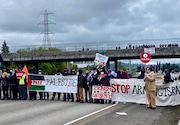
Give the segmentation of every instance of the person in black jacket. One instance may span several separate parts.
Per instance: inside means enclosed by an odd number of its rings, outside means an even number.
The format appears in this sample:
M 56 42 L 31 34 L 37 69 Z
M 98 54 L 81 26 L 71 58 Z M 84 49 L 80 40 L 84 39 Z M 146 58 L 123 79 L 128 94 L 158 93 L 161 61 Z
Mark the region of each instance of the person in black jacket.
M 18 86 L 16 74 L 12 69 L 10 72 L 10 99 L 13 100 L 17 100 Z
M 76 70 L 73 68 L 72 67 L 70 75 L 76 75 Z M 74 94 L 72 93 L 70 94 L 71 102 L 74 102 Z
M 89 87 L 87 83 L 88 81 L 89 72 L 90 71 L 86 70 L 86 73 L 84 77 L 85 77 L 84 81 L 85 80 L 84 84 L 85 82 L 84 86 L 85 92 L 85 102 L 88 102 L 88 95 Z
M 64 93 L 63 97 L 63 101 L 64 101 L 68 100 L 69 102 L 70 98 L 70 93 Z M 68 75 L 68 69 L 66 68 L 64 68 L 64 72 L 61 74 L 65 76 Z
M 84 78 L 82 69 L 79 69 L 78 82 L 78 88 L 77 95 L 76 99 L 77 97 L 77 102 L 79 102 L 83 103 L 84 102 L 83 91 L 84 86 L 85 82 L 85 76 Z

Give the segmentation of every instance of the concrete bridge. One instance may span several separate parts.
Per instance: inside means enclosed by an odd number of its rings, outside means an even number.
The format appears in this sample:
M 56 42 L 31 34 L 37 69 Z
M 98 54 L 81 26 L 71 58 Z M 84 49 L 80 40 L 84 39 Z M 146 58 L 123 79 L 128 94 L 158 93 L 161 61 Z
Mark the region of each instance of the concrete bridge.
M 109 57 L 109 61 L 114 61 L 126 59 L 139 59 L 140 53 L 141 53 L 145 50 L 143 48 L 139 48 L 137 49 L 121 49 L 115 50 L 117 49 L 111 50 L 85 50 L 75 51 L 57 52 L 33 52 L 23 53 L 17 54 L 19 53 L 2 54 L 2 57 L 5 62 L 27 63 L 49 62 L 53 62 L 57 61 L 61 62 L 68 61 L 94 61 L 95 57 L 95 54 L 98 52 L 103 54 Z M 155 54 L 152 54 L 152 59 L 172 58 L 180 58 L 180 47 L 176 46 L 172 46 L 174 47 L 167 47 L 159 48 L 155 48 Z

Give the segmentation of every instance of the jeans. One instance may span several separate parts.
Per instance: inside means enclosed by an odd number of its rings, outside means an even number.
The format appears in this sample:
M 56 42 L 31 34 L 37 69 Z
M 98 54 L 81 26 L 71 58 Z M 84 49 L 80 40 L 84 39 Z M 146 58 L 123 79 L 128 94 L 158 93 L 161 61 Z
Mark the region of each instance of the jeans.
M 19 85 L 19 99 L 21 100 L 25 100 L 26 98 L 26 85 Z

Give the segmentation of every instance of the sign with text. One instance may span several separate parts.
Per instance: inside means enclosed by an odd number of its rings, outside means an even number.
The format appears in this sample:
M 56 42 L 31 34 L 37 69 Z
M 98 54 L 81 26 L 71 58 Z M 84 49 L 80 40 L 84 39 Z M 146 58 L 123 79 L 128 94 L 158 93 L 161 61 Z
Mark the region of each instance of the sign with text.
M 92 98 L 95 99 L 103 99 L 110 100 L 111 98 L 111 87 L 109 86 L 98 86 L 94 85 L 92 88 Z
M 155 54 L 155 47 L 151 47 L 149 48 L 144 48 L 144 52 L 147 53 L 151 54 Z
M 96 52 L 96 56 L 94 61 L 97 65 L 101 65 L 105 66 L 108 60 L 108 57 L 104 55 L 97 53 Z
M 112 93 L 111 97 L 112 101 L 123 102 L 129 102 L 133 103 L 146 104 L 146 95 L 145 84 L 143 80 L 144 79 L 111 79 L 110 82 L 112 89 Z M 167 84 L 156 85 L 156 105 L 161 106 L 172 106 L 179 105 L 180 103 L 180 81 L 178 80 L 175 81 Z M 155 84 L 159 84 L 161 83 L 157 83 Z
M 29 74 L 28 77 L 28 84 L 31 84 L 28 86 L 30 86 L 29 90 L 32 91 L 37 91 L 52 92 L 56 92 L 73 93 L 77 93 L 77 75 L 61 76 L 63 75 L 41 75 L 33 74 Z
M 16 75 L 17 79 L 23 78 L 22 77 L 24 73 L 22 72 L 24 71 L 19 70 L 16 70 Z
M 140 54 L 140 58 L 141 62 L 146 63 L 148 63 L 151 59 L 151 55 L 148 53 L 144 52 Z

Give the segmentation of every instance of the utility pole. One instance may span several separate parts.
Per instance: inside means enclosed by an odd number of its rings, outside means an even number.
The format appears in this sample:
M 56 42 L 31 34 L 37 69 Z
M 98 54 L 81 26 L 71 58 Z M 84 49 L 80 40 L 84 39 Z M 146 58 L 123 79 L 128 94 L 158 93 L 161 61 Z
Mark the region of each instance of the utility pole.
M 48 12 L 46 9 L 45 12 L 39 15 L 43 15 L 44 17 L 44 21 L 43 21 L 37 25 L 44 25 L 44 31 L 42 32 L 44 35 L 43 42 L 43 46 L 46 47 L 50 47 L 51 46 L 51 42 L 50 39 L 49 34 L 54 34 L 51 32 L 49 32 L 49 24 L 55 24 L 55 23 L 48 20 L 48 16 L 54 13 Z

